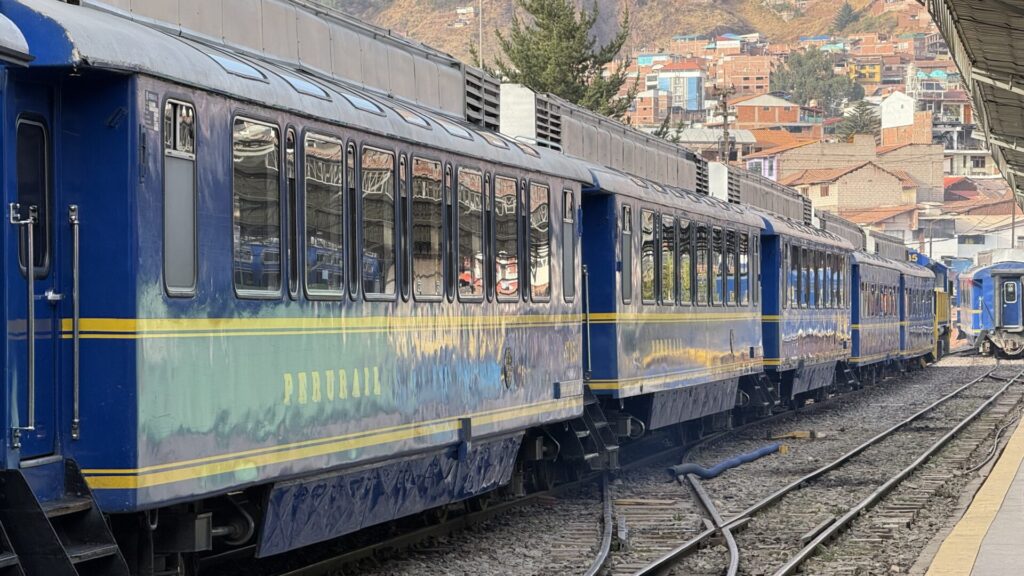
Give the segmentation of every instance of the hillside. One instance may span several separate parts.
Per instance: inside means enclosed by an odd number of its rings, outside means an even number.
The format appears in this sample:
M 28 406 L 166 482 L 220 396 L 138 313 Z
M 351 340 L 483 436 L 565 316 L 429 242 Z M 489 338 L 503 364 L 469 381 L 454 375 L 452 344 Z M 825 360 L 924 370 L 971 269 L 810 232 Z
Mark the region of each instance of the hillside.
M 803 36 L 827 33 L 840 3 L 836 0 L 596 0 L 602 15 L 620 14 L 628 7 L 632 21 L 632 36 L 629 49 L 632 53 L 666 47 L 673 36 L 681 34 L 700 34 L 761 32 L 776 42 L 787 42 Z M 468 60 L 470 47 L 477 44 L 479 23 L 473 14 L 457 15 L 457 8 L 476 8 L 479 0 L 316 0 L 380 26 L 391 29 Z M 491 61 L 497 52 L 493 30 L 508 27 L 516 0 L 484 0 L 484 56 Z M 887 18 L 865 18 L 856 29 L 895 28 L 895 19 Z M 613 32 L 614 20 L 605 17 L 606 29 L 598 32 L 605 37 Z M 853 6 L 859 10 L 870 4 L 872 0 L 850 0 Z

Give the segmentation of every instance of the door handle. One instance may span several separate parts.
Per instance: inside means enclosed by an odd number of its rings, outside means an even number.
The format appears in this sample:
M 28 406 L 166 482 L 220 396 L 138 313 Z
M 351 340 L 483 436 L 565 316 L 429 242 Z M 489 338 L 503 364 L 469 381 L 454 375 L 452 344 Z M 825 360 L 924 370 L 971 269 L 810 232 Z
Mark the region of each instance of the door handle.
M 71 428 L 71 438 L 77 441 L 80 437 L 80 293 L 79 289 L 80 273 L 80 260 L 79 209 L 77 205 L 71 204 L 68 208 L 68 220 L 71 227 L 72 253 L 72 336 L 73 358 L 73 414 Z
M 35 274 L 34 261 L 34 226 L 38 220 L 38 207 L 34 205 L 29 206 L 27 218 L 21 218 L 21 207 L 19 203 L 9 203 L 9 220 L 10 224 L 17 226 L 20 232 L 25 231 L 26 258 L 25 267 L 27 288 L 26 293 L 26 329 L 27 363 L 26 371 L 28 412 L 27 417 L 27 426 L 13 427 L 12 442 L 14 448 L 20 448 L 20 435 L 22 431 L 33 431 L 35 427 L 35 348 L 34 279 Z

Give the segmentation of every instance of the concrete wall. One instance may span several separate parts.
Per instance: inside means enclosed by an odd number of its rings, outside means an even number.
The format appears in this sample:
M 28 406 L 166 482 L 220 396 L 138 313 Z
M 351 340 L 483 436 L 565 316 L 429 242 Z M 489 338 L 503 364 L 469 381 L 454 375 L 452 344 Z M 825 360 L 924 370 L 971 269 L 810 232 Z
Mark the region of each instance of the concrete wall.
M 879 156 L 877 162 L 882 168 L 904 170 L 925 185 L 919 191 L 917 202 L 943 202 L 943 149 L 941 145 L 930 145 L 914 144 L 900 148 Z
M 825 168 L 840 168 L 875 160 L 876 156 L 874 138 L 868 135 L 856 135 L 853 143 L 814 143 L 783 152 L 780 156 L 780 178 L 803 170 Z

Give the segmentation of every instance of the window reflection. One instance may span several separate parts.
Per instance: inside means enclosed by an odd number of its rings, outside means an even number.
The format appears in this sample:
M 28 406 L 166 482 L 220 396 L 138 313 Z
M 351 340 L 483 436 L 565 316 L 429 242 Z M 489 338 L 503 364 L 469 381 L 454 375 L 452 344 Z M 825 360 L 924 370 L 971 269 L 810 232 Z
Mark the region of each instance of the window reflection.
M 249 120 L 235 119 L 233 134 L 233 159 L 234 279 L 236 288 L 242 290 L 279 291 L 281 278 L 280 261 L 280 221 L 279 134 L 277 128 Z
M 459 297 L 477 298 L 483 295 L 484 256 L 483 251 L 483 181 L 479 171 L 459 169 L 458 178 L 458 270 L 457 268 Z
M 656 250 L 654 242 L 654 213 L 647 210 L 641 210 L 641 289 L 642 301 L 651 302 L 655 299 L 655 260 Z
M 495 182 L 494 202 L 495 230 L 496 290 L 498 298 L 516 298 L 519 292 L 518 263 L 519 240 L 518 219 L 518 200 L 515 180 L 501 177 L 496 177 Z
M 343 241 L 344 223 L 342 143 L 335 139 L 318 136 L 307 136 L 305 142 L 305 185 L 306 269 L 307 287 L 312 292 L 324 292 L 341 293 L 343 284 Z
M 413 158 L 412 198 L 413 225 L 412 262 L 412 269 L 414 292 L 417 296 L 441 296 L 443 287 L 442 266 L 442 232 L 443 210 L 442 187 L 442 163 Z
M 530 190 L 530 269 L 531 294 L 534 299 L 544 299 L 550 297 L 550 203 L 550 195 L 547 187 L 531 183 Z
M 361 169 L 362 183 L 363 233 L 362 278 L 363 290 L 365 294 L 393 295 L 395 290 L 395 199 L 394 154 L 374 149 L 363 149 Z

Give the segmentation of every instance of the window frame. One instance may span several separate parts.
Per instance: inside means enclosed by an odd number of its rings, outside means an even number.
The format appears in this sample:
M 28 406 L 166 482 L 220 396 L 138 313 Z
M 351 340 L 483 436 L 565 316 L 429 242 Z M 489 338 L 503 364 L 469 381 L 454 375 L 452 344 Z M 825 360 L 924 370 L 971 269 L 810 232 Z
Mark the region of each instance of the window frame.
M 356 224 L 361 222 L 359 209 L 361 196 L 359 144 L 355 139 L 350 138 L 346 142 L 344 168 L 345 172 L 344 183 L 344 188 L 345 197 L 343 203 L 346 216 L 345 221 L 345 234 L 343 251 L 345 258 L 345 291 L 351 301 L 357 301 L 361 293 L 361 261 L 353 263 L 353 259 L 357 257 L 354 253 L 361 240 L 361 227 Z
M 633 244 L 634 226 L 632 204 L 624 202 L 619 205 L 618 215 L 619 221 L 619 245 L 620 252 L 619 259 L 620 289 L 623 304 L 632 304 L 634 283 L 633 264 Z M 625 260 L 628 253 L 628 262 Z M 629 282 L 625 282 L 628 276 Z
M 697 221 L 694 233 L 694 255 L 695 283 L 694 288 L 695 292 L 695 305 L 708 307 L 712 306 L 712 296 L 714 278 L 712 272 L 711 257 L 713 252 L 711 247 L 712 241 L 712 227 L 709 223 L 702 221 Z M 702 230 L 704 233 L 706 245 L 703 250 L 703 257 L 705 261 L 705 277 L 706 283 L 702 294 L 699 284 L 700 272 L 697 264 L 702 252 L 700 248 L 698 239 Z
M 1003 295 L 1003 304 L 1015 304 L 1019 302 L 1019 296 L 1017 287 L 1016 282 L 1011 280 L 1012 281 L 1004 281 L 1003 284 L 1002 297 Z M 1013 287 L 1013 293 L 1014 299 L 1011 301 L 1006 299 L 1007 287 Z
M 301 144 L 301 171 L 302 175 L 301 198 L 297 195 L 296 202 L 301 204 L 302 220 L 301 240 L 297 244 L 297 249 L 303 256 L 300 260 L 301 289 L 306 299 L 313 301 L 335 301 L 342 300 L 347 292 L 348 282 L 346 260 L 348 247 L 345 227 L 349 218 L 346 203 L 346 160 L 345 156 L 347 149 L 345 140 L 338 136 L 306 128 L 301 131 L 301 138 L 296 142 Z M 308 272 L 305 265 L 308 246 L 308 220 L 307 216 L 308 206 L 307 201 L 308 197 L 305 172 L 306 164 L 306 153 L 307 141 L 311 138 L 332 141 L 340 145 L 342 152 L 340 167 L 342 174 L 341 190 L 342 198 L 342 249 L 340 253 L 342 275 L 341 288 L 335 291 L 309 289 Z M 297 170 L 300 165 L 296 163 Z
M 283 217 L 280 207 L 283 201 L 284 176 L 282 168 L 284 160 L 281 150 L 281 139 L 282 131 L 281 127 L 277 122 L 259 114 L 250 114 L 245 111 L 240 111 L 233 114 L 231 119 L 232 137 L 229 141 L 232 158 L 234 150 L 234 126 L 240 120 L 266 126 L 276 130 L 278 139 L 278 154 L 277 163 L 279 172 L 278 177 L 278 193 L 279 227 L 283 230 Z M 280 300 L 286 288 L 283 279 L 283 272 L 284 266 L 283 259 L 279 259 L 279 267 L 282 280 L 276 291 L 264 290 L 240 289 L 235 281 L 233 263 L 231 273 L 232 285 L 236 298 L 248 300 Z M 230 182 L 230 187 L 233 203 L 235 179 L 234 167 L 232 162 Z M 234 210 L 232 210 L 232 228 L 235 223 Z M 233 260 L 234 247 L 232 243 L 232 260 Z
M 411 275 L 412 257 L 412 229 L 411 158 L 411 154 L 402 150 L 399 154 L 398 171 L 399 203 L 399 221 L 397 225 L 399 229 L 399 249 L 402 265 L 398 267 L 397 272 L 400 276 L 400 294 L 403 302 L 409 302 L 412 297 Z
M 563 255 L 561 264 L 562 270 L 562 279 L 561 290 L 564 302 L 569 303 L 575 302 L 579 291 L 579 286 L 577 286 L 575 272 L 578 267 L 577 245 L 578 229 L 578 203 L 576 197 L 576 192 L 572 187 L 562 186 L 562 221 L 561 248 Z M 572 232 L 569 236 L 572 242 L 570 247 L 565 245 L 566 231 L 570 227 Z M 567 295 L 566 286 L 572 284 L 572 295 Z M 571 211 L 566 205 L 566 198 L 572 199 Z M 566 267 L 567 253 L 571 266 Z
M 547 294 L 539 296 L 535 294 L 532 278 L 534 266 L 530 252 L 532 245 L 532 231 L 531 210 L 527 210 L 524 214 L 527 225 L 527 232 L 525 240 L 527 244 L 527 255 L 531 258 L 528 271 L 530 276 L 529 289 L 529 300 L 534 303 L 546 303 L 551 302 L 552 298 L 554 275 L 552 269 L 552 234 L 553 223 L 556 219 L 552 217 L 551 209 L 552 205 L 552 186 L 547 183 L 524 179 L 528 186 L 526 191 L 531 195 L 534 186 L 543 188 L 547 193 L 548 227 L 546 237 L 548 250 L 547 257 L 548 279 L 548 287 Z M 530 205 L 529 198 L 526 205 Z
M 198 187 L 198 155 L 199 115 L 193 102 L 174 96 L 169 96 L 164 98 L 161 108 L 161 180 L 161 199 L 163 215 L 161 219 L 161 276 L 166 296 L 173 298 L 194 298 L 198 292 L 199 266 L 198 202 L 199 198 Z M 193 257 L 194 265 L 192 286 L 188 289 L 172 287 L 167 284 L 166 263 L 166 204 L 166 159 L 169 156 L 193 162 L 193 213 L 192 217 L 193 229 Z M 194 124 L 193 146 L 194 150 L 191 154 L 167 149 L 164 131 L 163 115 L 168 104 L 182 105 L 192 107 Z M 20 116 L 16 124 L 15 141 L 17 140 L 17 129 L 25 117 L 30 123 L 38 124 L 43 128 L 49 155 L 50 137 L 48 129 L 43 121 L 31 115 Z M 52 186 L 52 159 L 47 158 L 47 187 Z M 25 271 L 20 262 L 20 247 L 18 248 L 19 265 L 24 275 Z
M 518 302 L 522 297 L 523 286 L 522 263 L 522 232 L 520 224 L 522 207 L 520 183 L 520 178 L 495 172 L 492 178 L 491 195 L 492 193 L 493 221 L 491 236 L 493 258 L 490 264 L 493 268 L 495 300 L 502 303 L 511 302 Z M 516 234 L 515 244 L 516 248 L 515 257 L 517 269 L 516 290 L 515 295 L 503 295 L 498 292 L 497 287 L 499 280 L 497 276 L 497 262 L 498 246 L 497 231 L 498 227 L 497 222 L 498 217 L 496 213 L 498 184 L 499 179 L 509 181 L 513 184 L 516 213 L 514 219 Z
M 285 128 L 284 163 L 284 184 L 286 212 L 285 217 L 287 226 L 285 239 L 288 244 L 288 249 L 285 254 L 291 251 L 291 255 L 287 257 L 285 268 L 288 274 L 288 295 L 290 300 L 295 301 L 303 291 L 304 277 L 301 273 L 305 259 L 300 256 L 299 226 L 300 222 L 297 208 L 300 202 L 300 187 L 298 183 L 298 179 L 300 172 L 304 175 L 305 171 L 304 161 L 300 163 L 298 146 L 300 141 L 300 132 L 294 124 L 288 123 Z M 292 162 L 294 173 L 294 190 L 290 189 L 288 173 L 288 154 L 287 149 L 289 135 L 293 140 L 294 149 Z M 342 187 L 344 190 L 344 163 L 342 159 Z M 295 236 L 295 245 L 291 245 L 293 232 Z M 304 182 L 302 193 L 304 201 Z
M 677 276 L 676 280 L 678 299 L 678 304 L 686 306 L 693 306 L 695 298 L 695 255 L 694 224 L 693 220 L 685 216 L 679 216 L 677 220 L 677 249 L 676 260 Z M 686 250 L 685 254 L 688 260 L 687 269 L 689 273 L 688 283 L 689 287 L 689 293 L 687 298 L 683 299 L 683 276 L 680 261 L 684 254 L 682 243 L 685 238 Z M 685 237 L 683 232 L 685 223 Z
M 460 164 L 454 164 L 453 199 L 453 212 L 455 233 L 453 237 L 455 242 L 454 255 L 456 259 L 454 264 L 456 273 L 455 292 L 457 301 L 467 303 L 480 303 L 484 301 L 487 290 L 486 281 L 486 268 L 488 264 L 485 245 L 487 238 L 485 226 L 486 216 L 486 173 L 483 169 Z M 482 269 L 481 285 L 482 291 L 479 295 L 464 295 L 461 290 L 458 281 L 461 265 L 460 242 L 462 218 L 459 195 L 461 183 L 461 178 L 463 171 L 479 176 L 481 191 L 480 231 L 481 247 L 484 262 Z
M 641 207 L 640 213 L 641 239 L 640 259 L 641 297 L 641 303 L 645 305 L 657 305 L 659 293 L 658 286 L 658 272 L 659 248 L 657 228 L 660 220 L 657 212 L 650 208 L 645 208 Z M 644 229 L 643 231 L 645 213 L 651 215 L 651 242 L 652 246 L 651 261 L 652 272 L 651 285 L 652 291 L 649 299 L 644 292 Z
M 363 176 L 362 163 L 363 155 L 367 150 L 389 154 L 392 159 L 392 167 L 393 191 L 398 192 L 398 151 L 364 142 L 358 146 L 358 185 L 356 189 L 359 207 L 359 213 L 356 219 L 359 223 L 358 232 L 359 238 L 357 243 L 358 251 L 358 284 L 364 301 L 371 302 L 384 301 L 389 302 L 396 301 L 399 296 L 399 279 L 397 275 L 399 244 L 398 205 L 397 194 L 393 195 L 392 200 L 393 231 L 392 248 L 394 255 L 392 265 L 396 268 L 395 275 L 395 285 L 392 293 L 367 293 L 363 287 L 362 264 L 362 256 L 365 246 L 364 230 L 365 226 L 365 209 L 363 199 Z
M 408 165 L 411 171 L 417 160 L 437 164 L 440 174 L 440 209 L 441 231 L 439 248 L 441 283 L 439 294 L 435 295 L 429 294 L 418 294 L 411 284 L 415 267 L 414 236 L 412 232 L 415 228 L 415 212 L 412 208 L 415 201 L 411 188 L 415 178 L 414 172 L 410 172 L 409 182 L 410 190 L 409 196 L 410 220 L 409 247 L 410 259 L 408 273 L 410 277 L 410 288 L 412 299 L 418 302 L 442 302 L 446 296 L 446 234 L 445 177 L 445 161 L 437 157 L 413 153 L 409 155 Z

